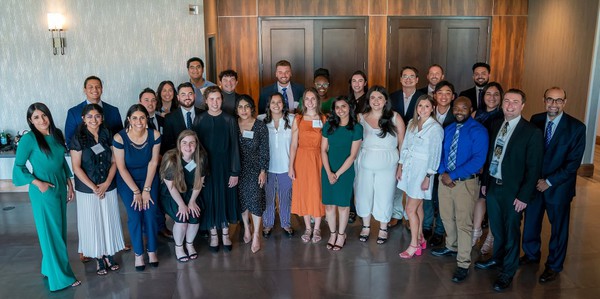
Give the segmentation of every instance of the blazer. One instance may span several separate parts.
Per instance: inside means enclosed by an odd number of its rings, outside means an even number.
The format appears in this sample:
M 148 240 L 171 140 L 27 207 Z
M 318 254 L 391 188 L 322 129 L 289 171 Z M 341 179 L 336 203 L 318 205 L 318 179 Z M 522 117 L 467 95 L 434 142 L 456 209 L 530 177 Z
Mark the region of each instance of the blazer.
M 258 114 L 266 113 L 266 108 L 269 96 L 273 94 L 278 92 L 277 82 L 273 84 L 263 87 L 260 92 L 260 96 L 258 104 Z M 299 102 L 303 95 L 305 89 L 303 85 L 291 82 L 291 87 L 295 102 Z M 294 112 L 291 109 L 290 112 Z
M 537 182 L 541 175 L 543 156 L 539 153 L 543 152 L 544 145 L 542 133 L 536 126 L 521 118 L 507 143 L 501 168 L 502 172 L 504 196 L 511 200 L 516 198 L 525 203 L 529 203 L 535 196 L 534 192 Z M 491 180 L 494 179 L 489 173 L 489 168 L 493 155 L 496 138 L 505 119 L 499 119 L 492 123 L 490 135 L 487 159 L 482 176 L 482 185 L 489 187 Z
M 581 163 L 585 148 L 585 139 L 586 127 L 582 122 L 563 112 L 560 122 L 556 126 L 553 136 L 548 146 L 544 151 L 541 178 L 549 181 L 553 185 L 543 193 L 546 200 L 552 203 L 569 203 L 575 195 L 577 171 Z M 532 116 L 531 123 L 533 124 L 543 132 L 545 132 L 547 113 L 541 113 Z M 541 195 L 542 193 L 536 192 Z
M 154 117 L 155 117 L 157 121 L 158 125 L 157 129 L 154 124 L 155 123 L 150 122 L 150 120 L 148 120 L 148 127 L 152 129 L 154 129 L 158 131 L 162 134 L 163 134 L 163 130 L 165 123 L 165 118 L 161 116 L 157 113 L 156 112 Z
M 171 149 L 176 148 L 176 144 L 178 136 L 181 132 L 187 129 L 186 122 L 180 108 L 176 109 L 178 110 L 174 110 L 170 113 L 166 115 L 164 123 L 163 132 L 160 152 L 163 156 L 165 152 Z M 198 123 L 199 115 L 205 111 L 194 106 L 195 116 L 193 122 L 192 127 Z
M 407 111 L 405 115 L 404 108 L 404 95 L 402 89 L 394 92 L 390 95 L 390 100 L 392 104 L 392 109 L 397 112 L 401 116 L 403 120 L 405 125 L 407 125 L 409 121 L 413 118 L 416 102 L 419 97 L 424 94 L 417 89 L 411 98 Z
M 473 111 L 476 111 L 478 107 L 478 97 L 477 93 L 476 88 L 474 85 L 472 88 L 460 92 L 459 96 L 463 96 L 468 97 L 471 101 Z
M 444 129 L 445 128 L 449 125 L 455 122 L 456 120 L 454 115 L 452 111 L 452 108 L 450 107 L 447 113 L 446 119 L 445 117 L 443 124 L 442 122 L 441 124 Z M 434 111 L 435 113 L 435 110 Z
M 82 121 L 81 115 L 83 108 L 87 105 L 87 101 L 85 99 L 83 102 L 73 107 L 68 110 L 65 125 L 65 138 L 67 144 L 69 144 L 78 126 Z M 123 122 L 118 108 L 107 103 L 102 100 L 102 106 L 104 113 L 104 122 L 105 126 L 109 129 L 112 135 L 116 134 L 123 129 Z

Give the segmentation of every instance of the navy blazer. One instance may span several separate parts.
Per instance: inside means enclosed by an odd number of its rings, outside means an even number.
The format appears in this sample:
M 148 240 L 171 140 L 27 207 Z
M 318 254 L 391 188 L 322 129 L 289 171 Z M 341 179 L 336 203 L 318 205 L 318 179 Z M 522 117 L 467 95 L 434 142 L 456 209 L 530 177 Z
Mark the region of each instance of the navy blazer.
M 273 94 L 278 92 L 277 82 L 273 84 L 263 87 L 260 92 L 260 96 L 258 104 L 258 114 L 266 113 L 266 108 L 269 97 Z M 291 82 L 291 87 L 295 102 L 299 102 L 303 95 L 305 89 L 303 85 Z
M 176 148 L 176 144 L 178 136 L 181 132 L 187 129 L 186 122 L 181 111 L 181 108 L 177 108 L 170 113 L 166 115 L 163 129 L 161 145 L 160 152 L 162 156 L 167 151 L 171 149 Z M 194 106 L 195 113 L 195 117 L 193 121 L 192 127 L 198 123 L 199 115 L 205 111 Z
M 585 148 L 585 139 L 586 127 L 582 122 L 563 112 L 560 122 L 556 125 L 554 133 L 547 148 L 544 152 L 541 178 L 549 181 L 553 185 L 544 192 L 545 199 L 551 203 L 569 203 L 575 195 L 577 171 L 581 163 Z M 543 132 L 545 132 L 547 113 L 541 113 L 532 116 L 531 122 Z
M 406 114 L 404 112 L 404 95 L 402 89 L 394 92 L 390 95 L 390 100 L 392 105 L 392 109 L 397 112 L 401 116 L 403 120 L 406 126 L 411 118 L 412 119 L 414 114 L 416 102 L 419 97 L 424 94 L 417 89 L 411 98 Z
M 471 101 L 473 111 L 477 111 L 478 107 L 478 97 L 477 93 L 476 88 L 474 85 L 472 88 L 460 92 L 459 96 L 463 96 L 468 97 Z
M 502 169 L 503 193 L 511 201 L 516 198 L 525 203 L 529 203 L 534 197 L 534 191 L 541 174 L 542 164 L 542 154 L 544 146 L 542 133 L 536 126 L 521 118 L 507 143 L 501 169 Z M 489 168 L 493 155 L 496 139 L 501 127 L 504 123 L 504 119 L 497 119 L 491 126 L 488 155 L 482 177 L 482 185 L 489 187 L 490 180 L 494 179 L 489 173 Z
M 83 108 L 87 105 L 87 101 L 84 100 L 83 102 L 73 107 L 68 110 L 67 116 L 65 124 L 65 133 L 66 143 L 69 144 L 78 126 L 82 121 L 81 112 L 82 114 Z M 102 100 L 102 106 L 104 113 L 104 122 L 105 126 L 109 129 L 112 135 L 116 134 L 123 129 L 123 122 L 118 108 L 107 103 Z

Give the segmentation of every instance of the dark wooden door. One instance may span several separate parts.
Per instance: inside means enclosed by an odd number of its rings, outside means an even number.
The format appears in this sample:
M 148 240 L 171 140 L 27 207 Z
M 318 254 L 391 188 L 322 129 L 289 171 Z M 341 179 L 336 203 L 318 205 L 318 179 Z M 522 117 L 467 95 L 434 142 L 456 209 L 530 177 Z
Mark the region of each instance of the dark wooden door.
M 275 80 L 274 72 L 276 62 L 282 59 L 288 60 L 292 65 L 293 81 L 309 86 L 313 85 L 313 71 L 322 67 L 328 69 L 330 73 L 330 82 L 329 95 L 333 96 L 344 95 L 348 94 L 348 80 L 351 74 L 357 70 L 366 71 L 367 51 L 366 18 L 348 19 L 286 19 L 286 20 L 266 18 L 261 20 L 261 86 L 272 84 Z
M 473 86 L 471 66 L 478 61 L 487 61 L 488 55 L 489 18 L 463 19 L 406 19 L 395 17 L 389 19 L 388 68 L 388 88 L 390 92 L 400 89 L 401 68 L 408 65 L 416 67 L 419 71 L 419 88 L 427 85 L 426 75 L 430 64 L 439 64 L 445 69 L 445 78 L 454 84 L 457 92 Z

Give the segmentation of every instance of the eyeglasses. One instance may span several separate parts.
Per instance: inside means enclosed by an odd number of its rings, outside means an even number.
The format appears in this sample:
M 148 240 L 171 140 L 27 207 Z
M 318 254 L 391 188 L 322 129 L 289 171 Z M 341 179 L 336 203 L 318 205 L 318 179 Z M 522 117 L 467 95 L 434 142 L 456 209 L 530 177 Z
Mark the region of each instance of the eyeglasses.
M 86 114 L 85 117 L 86 119 L 91 120 L 93 118 L 95 118 L 96 120 L 100 120 L 104 117 L 100 114 L 93 114 L 95 115 L 90 114 Z
M 323 83 L 321 84 L 317 83 L 315 84 L 316 88 L 327 88 L 329 87 L 329 83 Z
M 404 79 L 414 79 L 417 77 L 414 75 L 402 75 L 401 78 Z
M 545 103 L 550 104 L 555 103 L 561 105 L 565 103 L 565 100 L 561 98 L 553 99 L 555 98 L 551 98 L 547 97 L 549 98 L 545 98 Z

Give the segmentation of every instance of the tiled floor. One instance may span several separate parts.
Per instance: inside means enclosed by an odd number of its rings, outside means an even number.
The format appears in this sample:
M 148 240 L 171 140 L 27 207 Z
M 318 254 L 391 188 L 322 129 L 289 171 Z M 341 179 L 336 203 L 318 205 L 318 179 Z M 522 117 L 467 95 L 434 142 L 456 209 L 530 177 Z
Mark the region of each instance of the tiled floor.
M 160 268 L 148 268 L 142 273 L 134 271 L 132 251 L 116 255 L 123 268 L 102 277 L 96 275 L 94 263 L 81 264 L 77 256 L 76 204 L 69 206 L 69 225 L 68 248 L 74 271 L 83 284 L 79 287 L 50 294 L 39 271 L 40 253 L 30 206 L 26 193 L 0 193 L 0 208 L 9 210 L 0 210 L 0 298 L 255 298 L 419 298 L 423 297 L 454 298 L 600 298 L 600 201 L 600 184 L 596 175 L 593 179 L 579 178 L 576 197 L 573 203 L 568 255 L 564 270 L 557 281 L 544 285 L 538 283 L 537 278 L 543 270 L 543 265 L 525 266 L 518 271 L 512 286 L 503 294 L 496 293 L 490 288 L 496 272 L 472 269 L 466 282 L 458 285 L 450 281 L 455 265 L 453 258 L 439 258 L 431 256 L 428 248 L 423 256 L 410 260 L 401 260 L 397 254 L 409 243 L 409 232 L 403 228 L 394 228 L 386 245 L 375 245 L 376 225 L 367 244 L 357 241 L 360 222 L 350 225 L 348 242 L 341 252 L 332 252 L 325 248 L 326 239 L 319 244 L 303 245 L 298 234 L 292 239 L 286 238 L 278 228 L 269 240 L 262 239 L 262 250 L 252 255 L 249 246 L 240 241 L 238 227 L 234 226 L 234 250 L 229 253 L 209 253 L 206 239 L 198 237 L 196 241 L 200 256 L 197 260 L 184 264 L 175 262 L 173 243 L 162 239 L 159 248 Z M 297 218 L 293 224 L 297 231 L 304 230 Z M 548 240 L 548 224 L 545 223 L 543 242 Z M 329 236 L 324 224 L 324 236 Z

